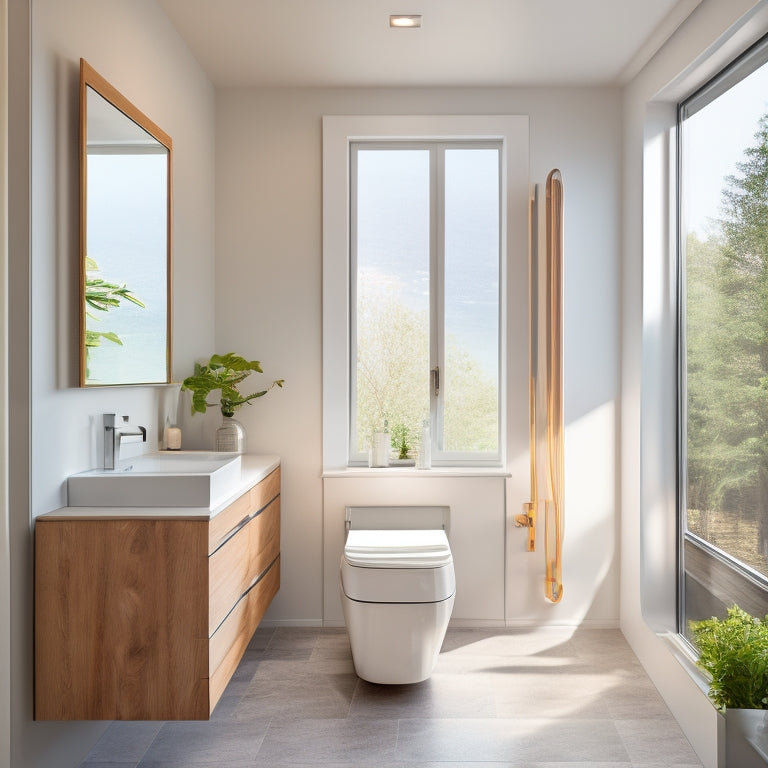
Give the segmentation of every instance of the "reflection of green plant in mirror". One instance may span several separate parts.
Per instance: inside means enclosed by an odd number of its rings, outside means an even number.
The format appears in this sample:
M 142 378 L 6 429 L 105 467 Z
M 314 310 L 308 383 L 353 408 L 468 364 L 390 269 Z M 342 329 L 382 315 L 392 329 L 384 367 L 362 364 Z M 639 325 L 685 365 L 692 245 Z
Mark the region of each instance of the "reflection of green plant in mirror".
M 93 259 L 86 257 L 85 301 L 87 306 L 94 310 L 101 312 L 106 312 L 113 308 L 118 307 L 123 299 L 127 300 L 140 307 L 145 309 L 145 304 L 128 289 L 125 283 L 121 284 L 112 283 L 90 273 L 99 272 L 99 267 Z M 116 333 L 108 331 L 96 331 L 86 327 L 85 334 L 86 360 L 86 375 L 88 375 L 88 355 L 91 348 L 100 346 L 102 338 L 122 346 L 122 341 Z M 86 310 L 86 317 L 99 322 L 103 319 L 90 311 Z
M 98 264 L 92 259 L 86 256 L 85 302 L 89 308 L 102 312 L 106 312 L 113 308 L 118 307 L 123 299 L 127 300 L 144 309 L 146 305 L 134 295 L 125 283 L 121 284 L 112 283 L 88 273 L 99 272 Z M 100 340 L 104 338 L 118 344 L 123 344 L 118 335 L 112 332 L 102 332 L 86 329 L 86 347 L 100 346 Z M 86 309 L 86 316 L 97 322 L 102 319 Z
M 207 403 L 207 397 L 211 391 L 221 390 L 220 406 L 223 416 L 232 417 L 236 409 L 256 398 L 262 397 L 275 386 L 283 387 L 284 379 L 274 380 L 266 390 L 256 392 L 243 397 L 238 389 L 238 385 L 248 377 L 251 372 L 263 372 L 259 361 L 254 360 L 250 361 L 233 353 L 222 355 L 214 354 L 206 364 L 195 363 L 194 374 L 183 381 L 181 388 L 192 391 L 192 413 L 205 413 L 209 405 L 214 407 L 215 403 Z

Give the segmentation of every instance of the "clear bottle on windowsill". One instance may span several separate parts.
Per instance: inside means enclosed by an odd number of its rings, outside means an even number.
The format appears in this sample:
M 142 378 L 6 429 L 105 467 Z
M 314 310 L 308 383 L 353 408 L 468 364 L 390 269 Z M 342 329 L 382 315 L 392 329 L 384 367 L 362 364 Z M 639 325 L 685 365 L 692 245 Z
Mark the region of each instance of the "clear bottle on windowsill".
M 418 453 L 416 465 L 418 469 L 431 469 L 431 442 L 430 423 L 427 418 L 423 422 L 421 436 L 421 442 Z

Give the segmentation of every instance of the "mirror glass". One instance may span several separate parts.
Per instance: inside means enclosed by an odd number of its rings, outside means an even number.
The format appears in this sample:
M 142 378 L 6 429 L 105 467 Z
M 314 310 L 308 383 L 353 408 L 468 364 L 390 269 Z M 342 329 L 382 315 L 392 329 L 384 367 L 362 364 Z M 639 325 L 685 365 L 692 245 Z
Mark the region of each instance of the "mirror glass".
M 171 139 L 88 65 L 81 60 L 80 106 L 81 110 L 81 285 L 80 386 L 101 386 L 165 383 L 171 380 L 171 282 Z

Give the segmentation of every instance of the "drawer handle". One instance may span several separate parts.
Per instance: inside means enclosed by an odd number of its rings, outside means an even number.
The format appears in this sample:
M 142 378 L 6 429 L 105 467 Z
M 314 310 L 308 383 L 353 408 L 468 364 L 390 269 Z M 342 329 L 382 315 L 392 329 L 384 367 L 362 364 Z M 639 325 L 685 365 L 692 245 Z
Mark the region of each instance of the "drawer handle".
M 212 554 L 224 545 L 227 541 L 233 537 L 249 523 L 251 519 L 250 515 L 247 515 L 228 532 L 223 536 L 211 553 Z
M 224 623 L 237 606 L 253 588 L 262 581 L 280 557 L 279 553 L 264 570 L 254 578 L 252 582 L 240 596 L 232 607 L 210 635 L 209 638 L 212 638 Z

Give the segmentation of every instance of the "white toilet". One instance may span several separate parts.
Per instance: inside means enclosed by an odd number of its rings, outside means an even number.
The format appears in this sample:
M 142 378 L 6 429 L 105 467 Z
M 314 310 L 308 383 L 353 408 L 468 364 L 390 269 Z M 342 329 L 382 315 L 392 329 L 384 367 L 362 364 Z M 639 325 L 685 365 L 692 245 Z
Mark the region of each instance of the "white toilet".
M 448 507 L 357 507 L 347 509 L 347 537 L 341 562 L 341 599 L 356 672 L 361 678 L 374 683 L 391 684 L 415 683 L 427 679 L 435 666 L 452 611 L 455 597 L 455 577 L 452 554 L 444 528 Z

